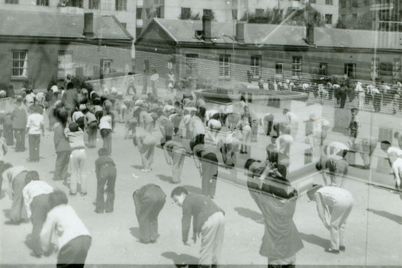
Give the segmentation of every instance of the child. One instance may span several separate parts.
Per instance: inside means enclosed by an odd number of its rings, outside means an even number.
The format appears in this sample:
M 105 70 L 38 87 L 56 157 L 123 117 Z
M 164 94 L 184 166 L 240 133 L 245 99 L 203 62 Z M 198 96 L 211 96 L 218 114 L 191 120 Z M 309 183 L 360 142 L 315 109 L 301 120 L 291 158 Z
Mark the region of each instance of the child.
M 77 191 L 77 184 L 80 184 L 81 187 L 80 192 L 83 197 L 87 194 L 86 183 L 87 185 L 87 179 L 85 175 L 86 155 L 84 140 L 84 133 L 79 127 L 77 123 L 73 122 L 69 124 L 69 127 L 65 129 L 65 134 L 69 141 L 71 149 L 71 154 L 70 159 L 72 174 L 70 184 L 70 195 L 76 195 Z
M 95 171 L 97 179 L 97 187 L 96 208 L 95 213 L 103 213 L 104 211 L 107 213 L 113 212 L 115 193 L 116 167 L 114 161 L 108 156 L 108 152 L 106 148 L 102 148 L 98 150 L 98 154 L 99 158 L 95 162 Z M 106 191 L 106 195 L 107 193 L 106 204 L 104 196 Z M 106 189 L 104 188 L 106 184 Z
M 39 162 L 40 148 L 40 135 L 44 136 L 45 129 L 44 128 L 44 118 L 42 114 L 43 110 L 41 107 L 35 105 L 33 106 L 32 107 L 32 113 L 28 116 L 27 125 L 27 130 L 29 139 L 29 157 L 28 161 L 33 162 Z
M 99 127 L 101 136 L 103 140 L 103 148 L 107 149 L 108 154 L 110 155 L 112 151 L 112 133 L 114 125 L 114 117 L 111 110 L 112 108 L 112 102 L 108 100 L 107 99 L 104 103 L 104 108 L 102 117 L 100 119 Z
M 88 142 L 87 147 L 90 148 L 95 148 L 96 146 L 97 132 L 98 122 L 94 113 L 92 113 L 89 109 L 85 109 L 83 112 L 85 116 L 86 125 L 86 129 L 88 137 Z

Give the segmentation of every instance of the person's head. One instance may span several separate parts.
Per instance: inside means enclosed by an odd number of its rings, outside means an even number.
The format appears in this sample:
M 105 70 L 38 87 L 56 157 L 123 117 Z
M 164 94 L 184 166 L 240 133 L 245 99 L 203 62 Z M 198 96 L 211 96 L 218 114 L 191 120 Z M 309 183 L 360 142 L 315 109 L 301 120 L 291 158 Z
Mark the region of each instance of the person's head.
M 69 125 L 69 129 L 71 132 L 75 132 L 79 131 L 79 127 L 77 123 L 75 122 L 71 122 Z
M 387 151 L 391 146 L 391 143 L 388 141 L 381 141 L 381 148 L 383 151 Z
M 171 197 L 175 203 L 177 205 L 181 207 L 182 207 L 185 199 L 188 194 L 188 193 L 187 189 L 181 186 L 174 188 L 173 191 L 171 193 Z
M 108 154 L 108 150 L 105 148 L 100 148 L 98 151 L 98 156 L 100 157 L 109 155 Z
M 66 107 L 59 107 L 54 110 L 54 115 L 57 121 L 65 127 L 68 121 L 68 111 L 64 108 Z
M 316 195 L 315 195 L 317 191 L 321 188 L 323 187 L 321 185 L 313 184 L 310 190 L 307 191 L 307 197 L 308 197 L 310 201 L 315 201 L 316 197 Z
M 246 160 L 244 167 L 245 170 L 249 170 L 252 165 L 257 162 L 261 162 L 259 160 L 255 160 L 255 159 L 250 158 Z
M 72 82 L 68 82 L 70 83 L 67 83 L 66 88 L 68 90 L 70 90 L 74 88 L 74 84 Z
M 38 181 L 39 179 L 39 173 L 35 170 L 32 170 L 28 171 L 26 175 L 25 182 L 28 183 L 32 181 Z
M 283 114 L 287 114 L 289 111 L 289 109 L 285 108 L 283 110 Z
M 63 205 L 68 204 L 68 200 L 67 196 L 63 191 L 59 190 L 56 190 L 49 194 L 49 202 L 50 208 L 52 208 L 56 207 L 60 205 Z
M 23 101 L 23 100 L 22 96 L 17 96 L 16 99 L 16 104 L 17 106 L 21 106 Z
M 352 116 L 353 115 L 357 115 L 359 111 L 357 108 L 352 108 L 351 111 Z

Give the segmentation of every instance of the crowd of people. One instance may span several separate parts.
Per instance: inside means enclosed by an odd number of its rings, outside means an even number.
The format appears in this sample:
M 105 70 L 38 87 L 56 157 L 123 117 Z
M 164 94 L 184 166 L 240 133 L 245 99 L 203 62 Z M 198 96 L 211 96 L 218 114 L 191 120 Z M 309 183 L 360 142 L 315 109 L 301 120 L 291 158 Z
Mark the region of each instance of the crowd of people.
M 226 109 L 214 110 L 208 109 L 204 101 L 191 94 L 178 90 L 168 99 L 156 98 L 156 86 L 146 95 L 122 95 L 115 90 L 102 94 L 69 80 L 62 91 L 56 84 L 50 85 L 48 91 L 34 94 L 29 88 L 16 97 L 14 110 L 3 117 L 3 133 L 0 168 L 3 189 L 7 190 L 12 201 L 9 219 L 13 223 L 32 221 L 31 247 L 36 257 L 58 249 L 58 265 L 84 264 L 91 245 L 91 233 L 69 204 L 68 199 L 77 195 L 86 196 L 88 177 L 86 171 L 88 150 L 95 148 L 98 134 L 104 142 L 98 152 L 98 158 L 95 163 L 97 186 L 95 213 L 112 213 L 114 209 L 115 187 L 117 176 L 116 164 L 113 158 L 113 135 L 116 123 L 124 123 L 126 140 L 131 138 L 141 157 L 142 172 L 147 173 L 154 169 L 154 153 L 160 147 L 172 171 L 172 184 L 180 184 L 185 157 L 192 157 L 200 173 L 202 194 L 196 194 L 179 185 L 169 195 L 183 211 L 182 226 L 182 242 L 188 244 L 191 221 L 193 222 L 193 240 L 201 239 L 199 264 L 206 267 L 219 265 L 225 229 L 225 212 L 215 201 L 219 169 L 224 168 L 230 170 L 235 178 L 238 167 L 247 171 L 247 187 L 251 196 L 262 213 L 265 230 L 260 253 L 268 258 L 269 267 L 294 267 L 297 253 L 304 247 L 293 218 L 300 193 L 293 187 L 288 177 L 290 162 L 290 149 L 299 131 L 301 122 L 297 115 L 284 108 L 282 121 L 273 113 L 267 113 L 260 119 L 251 111 L 246 101 L 239 101 L 240 113 Z M 343 235 L 346 221 L 353 207 L 353 198 L 350 192 L 344 188 L 343 180 L 347 176 L 349 163 L 348 154 L 359 152 L 367 168 L 370 167 L 372 154 L 377 144 L 377 140 L 369 139 L 357 140 L 356 117 L 352 116 L 350 144 L 327 141 L 327 134 L 331 127 L 329 121 L 313 112 L 306 123 L 305 141 L 311 146 L 307 153 L 313 159 L 317 159 L 317 169 L 322 171 L 324 186 L 314 185 L 308 192 L 309 199 L 316 200 L 318 215 L 330 233 L 330 244 L 326 251 L 337 254 L 346 249 Z M 145 243 L 156 243 L 158 238 L 158 216 L 166 201 L 166 194 L 159 185 L 148 184 L 134 191 L 133 198 L 140 231 L 140 242 Z M 15 153 L 25 152 L 25 134 L 28 138 L 29 161 L 40 162 L 41 139 L 47 128 L 52 131 L 56 157 L 53 180 L 62 182 L 68 188 L 68 195 L 62 190 L 54 188 L 40 178 L 38 172 L 7 162 L 7 148 L 15 144 Z M 390 154 L 390 163 L 395 173 L 395 186 L 400 187 L 400 177 L 402 170 L 402 149 L 393 147 L 385 141 L 380 146 Z M 266 147 L 266 159 L 251 159 L 252 144 L 258 140 L 259 127 L 271 141 Z M 48 117 L 49 126 L 45 126 L 44 115 Z M 328 96 L 338 96 L 336 90 Z M 344 101 L 340 98 L 341 107 Z

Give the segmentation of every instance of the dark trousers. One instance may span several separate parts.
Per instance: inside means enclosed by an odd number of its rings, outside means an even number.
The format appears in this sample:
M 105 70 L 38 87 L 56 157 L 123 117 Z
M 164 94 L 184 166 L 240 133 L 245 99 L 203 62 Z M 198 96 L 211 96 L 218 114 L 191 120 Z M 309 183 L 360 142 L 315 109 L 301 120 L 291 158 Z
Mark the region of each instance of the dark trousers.
M 85 262 L 89 249 L 91 245 L 91 237 L 87 236 L 80 236 L 73 239 L 61 248 L 58 254 L 57 263 L 57 267 L 84 267 Z
M 113 211 L 115 195 L 116 170 L 116 168 L 112 165 L 105 165 L 101 168 L 100 173 L 97 177 L 97 185 L 96 208 L 96 212 L 104 213 L 104 211 L 109 212 Z M 105 200 L 105 192 L 106 194 L 106 203 Z
M 19 223 L 19 222 L 27 220 L 27 214 L 25 209 L 23 197 L 22 193 L 24 186 L 25 188 L 26 183 L 25 181 L 27 172 L 25 171 L 23 172 L 22 172 L 14 178 L 12 185 L 13 193 L 12 200 L 12 204 L 9 215 L 10 220 L 14 223 Z
M 94 123 L 90 123 L 87 128 L 88 140 L 88 147 L 90 148 L 94 148 L 96 147 L 97 131 L 97 124 L 96 122 Z
M 42 229 L 44 223 L 46 219 L 47 214 L 50 209 L 49 198 L 49 194 L 43 194 L 35 197 L 32 201 L 30 206 L 31 210 L 31 221 L 33 226 L 31 236 L 31 248 L 35 254 L 40 256 L 43 252 L 42 251 L 40 240 L 40 233 Z
M 340 108 L 344 108 L 345 106 L 346 101 L 347 97 L 347 95 L 345 94 L 343 95 L 341 95 L 340 98 Z
M 40 149 L 40 134 L 30 134 L 29 137 L 29 160 L 32 161 L 39 161 Z
M 6 141 L 6 143 L 9 147 L 10 146 L 14 145 L 14 138 L 12 125 L 4 125 L 4 137 Z
M 59 152 L 56 152 L 56 160 L 55 165 L 54 180 L 66 180 L 68 176 L 68 167 L 70 159 L 70 156 L 71 152 L 69 151 L 63 151 Z
M 204 155 L 203 155 L 201 160 L 202 170 L 202 184 L 201 182 L 202 194 L 203 194 L 212 198 L 214 198 L 216 190 L 216 186 L 218 173 L 218 161 L 217 157 L 215 153 L 208 153 Z
M 15 151 L 17 152 L 21 152 L 25 151 L 25 129 L 14 129 L 14 134 L 16 142 Z
M 103 148 L 105 148 L 110 156 L 112 152 L 112 130 L 110 129 L 101 129 L 100 132 L 101 136 L 103 140 Z
M 205 136 L 204 134 L 200 134 L 196 136 L 193 141 L 190 141 L 190 148 L 192 151 L 194 147 L 199 144 L 204 144 L 204 140 Z
M 155 242 L 159 236 L 158 231 L 158 217 L 160 212 L 165 204 L 166 198 L 163 192 L 161 190 L 160 198 L 139 198 L 134 191 L 133 197 L 136 210 L 136 214 L 140 232 L 140 241 L 144 243 Z

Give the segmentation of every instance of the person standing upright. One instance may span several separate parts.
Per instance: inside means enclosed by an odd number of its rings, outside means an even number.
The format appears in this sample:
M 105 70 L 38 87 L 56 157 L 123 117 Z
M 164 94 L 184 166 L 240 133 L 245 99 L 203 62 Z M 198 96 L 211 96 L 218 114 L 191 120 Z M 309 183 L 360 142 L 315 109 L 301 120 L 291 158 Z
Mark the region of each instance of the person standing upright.
M 100 148 L 98 151 L 98 158 L 95 162 L 95 172 L 97 179 L 97 185 L 96 206 L 95 213 L 102 213 L 104 212 L 109 213 L 113 212 L 114 207 L 115 191 L 115 186 L 117 173 L 116 166 L 112 158 L 108 154 L 107 150 L 104 148 Z M 105 192 L 107 196 L 105 203 Z
M 42 114 L 43 110 L 41 107 L 35 105 L 31 107 L 32 109 L 32 113 L 28 116 L 27 123 L 27 128 L 29 144 L 29 157 L 28 161 L 33 162 L 39 162 L 40 158 L 40 141 L 41 133 L 43 137 L 45 131 L 44 126 L 44 118 Z
M 67 127 L 68 115 L 68 111 L 63 107 L 54 109 L 54 115 L 57 122 L 54 128 L 54 135 L 53 137 L 56 154 L 55 170 L 54 173 L 53 180 L 57 180 L 64 181 L 65 184 L 67 184 L 68 172 L 69 161 L 70 161 L 71 148 L 68 140 L 64 133 L 65 128 Z
M 104 103 L 103 108 L 103 114 L 101 118 L 100 119 L 99 127 L 101 136 L 103 140 L 103 147 L 107 150 L 109 155 L 111 155 L 112 151 L 112 134 L 114 126 L 114 116 L 111 110 L 112 108 L 112 102 L 108 100 L 107 99 Z
M 327 252 L 337 254 L 341 251 L 345 251 L 344 233 L 346 221 L 350 214 L 353 206 L 354 201 L 352 195 L 348 190 L 333 186 L 321 186 L 313 185 L 313 188 L 307 192 L 308 198 L 312 201 L 316 201 L 318 214 L 324 225 L 330 232 L 330 247 L 326 249 Z
M 14 132 L 16 143 L 15 148 L 15 152 L 24 152 L 25 150 L 25 132 L 27 124 L 27 113 L 25 107 L 24 107 L 22 102 L 23 100 L 21 96 L 16 97 L 16 105 L 12 113 L 12 125 Z
M 188 193 L 188 191 L 183 187 L 178 186 L 171 193 L 171 197 L 176 204 L 177 205 L 182 208 L 183 213 L 182 220 L 182 240 L 185 245 L 188 245 L 188 238 L 190 229 L 191 221 L 193 221 L 193 238 L 194 244 L 197 240 L 197 236 L 201 238 L 201 245 L 199 263 L 200 267 L 216 267 L 220 261 L 220 257 L 223 245 L 225 224 L 225 218 L 224 211 L 219 207 L 208 197 L 204 195 Z

